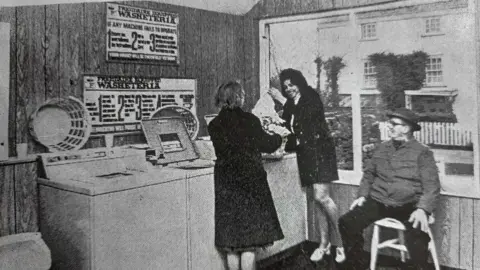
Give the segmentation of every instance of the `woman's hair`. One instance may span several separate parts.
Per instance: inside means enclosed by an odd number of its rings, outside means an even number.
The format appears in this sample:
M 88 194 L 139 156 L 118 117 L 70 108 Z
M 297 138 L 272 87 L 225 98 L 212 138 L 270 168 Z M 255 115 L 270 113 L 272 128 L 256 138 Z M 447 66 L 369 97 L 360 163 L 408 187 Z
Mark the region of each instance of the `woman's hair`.
M 215 106 L 221 108 L 225 107 L 230 108 L 235 108 L 243 106 L 244 96 L 244 91 L 242 86 L 239 82 L 235 81 L 229 81 L 224 83 L 217 87 L 216 93 L 214 98 Z
M 305 78 L 301 72 L 297 70 L 289 68 L 290 69 L 285 69 L 281 71 L 279 76 L 280 78 L 281 89 L 282 95 L 288 98 L 285 91 L 286 87 L 285 88 L 284 82 L 289 79 L 291 83 L 297 86 L 299 90 L 301 95 L 306 95 L 307 93 L 306 92 L 310 90 L 310 87 L 307 82 Z

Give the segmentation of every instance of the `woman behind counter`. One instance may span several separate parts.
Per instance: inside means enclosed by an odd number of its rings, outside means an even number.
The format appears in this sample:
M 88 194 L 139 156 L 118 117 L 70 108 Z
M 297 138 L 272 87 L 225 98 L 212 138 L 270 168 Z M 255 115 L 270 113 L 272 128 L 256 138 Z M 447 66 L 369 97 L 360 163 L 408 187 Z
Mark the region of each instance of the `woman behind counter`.
M 287 142 L 286 150 L 295 150 L 297 154 L 297 162 L 302 187 L 313 186 L 314 196 L 318 206 L 317 215 L 323 212 L 335 235 L 336 255 L 336 262 L 342 262 L 346 259 L 338 227 L 338 217 L 337 206 L 330 196 L 329 183 L 339 179 L 338 175 L 334 142 L 329 133 L 329 128 L 324 115 L 324 109 L 320 97 L 314 89 L 310 87 L 302 73 L 294 69 L 285 69 L 280 72 L 281 93 L 278 89 L 272 88 L 268 91 L 272 98 L 284 104 L 282 117 L 286 122 L 286 126 L 293 133 Z M 321 236 L 321 243 L 311 256 L 311 261 L 321 261 L 325 255 L 330 253 L 329 230 L 328 226 L 320 226 Z
M 229 269 L 255 269 L 255 250 L 273 244 L 273 242 L 284 238 L 267 180 L 267 174 L 263 167 L 261 152 L 272 153 L 281 145 L 282 139 L 280 135 L 270 135 L 264 131 L 258 118 L 251 113 L 245 112 L 241 109 L 244 102 L 244 91 L 240 83 L 232 81 L 219 86 L 215 98 L 215 106 L 222 108 L 218 115 L 208 124 L 208 131 L 212 141 L 217 159 L 214 170 L 215 194 L 215 247 L 227 252 L 227 262 Z

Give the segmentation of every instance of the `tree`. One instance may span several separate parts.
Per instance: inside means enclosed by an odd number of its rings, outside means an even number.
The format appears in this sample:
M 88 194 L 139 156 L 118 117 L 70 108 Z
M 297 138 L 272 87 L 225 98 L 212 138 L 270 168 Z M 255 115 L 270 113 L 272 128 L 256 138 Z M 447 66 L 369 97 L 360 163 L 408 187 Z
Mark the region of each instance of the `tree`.
M 323 61 L 321 57 L 322 56 L 317 56 L 314 61 L 314 62 L 316 65 L 317 79 L 317 83 L 316 87 L 317 93 L 319 93 L 321 96 L 321 73 L 322 69 Z
M 390 110 L 405 106 L 405 90 L 419 90 L 422 86 L 426 76 L 425 67 L 428 56 L 426 53 L 420 51 L 416 51 L 410 54 L 404 54 L 396 55 L 392 53 L 376 53 L 369 56 L 369 59 L 375 67 L 377 83 L 377 88 L 380 92 L 384 107 Z
M 340 71 L 346 66 L 343 62 L 343 58 L 336 56 L 332 56 L 324 63 L 324 67 L 326 71 L 327 81 L 326 88 L 325 92 L 329 93 L 328 95 L 328 99 L 325 100 L 326 106 L 334 107 L 338 107 L 340 102 L 339 93 L 339 87 L 338 82 Z

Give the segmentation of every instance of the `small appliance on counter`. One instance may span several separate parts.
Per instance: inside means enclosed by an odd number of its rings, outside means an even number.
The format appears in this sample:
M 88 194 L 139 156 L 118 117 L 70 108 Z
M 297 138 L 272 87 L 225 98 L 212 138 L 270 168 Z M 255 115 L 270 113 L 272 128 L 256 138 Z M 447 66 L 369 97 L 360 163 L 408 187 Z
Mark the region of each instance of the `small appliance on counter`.
M 146 150 L 146 159 L 155 165 L 169 165 L 167 164 L 183 161 L 190 161 L 200 158 L 192 142 L 185 125 L 184 120 L 180 117 L 159 117 L 154 119 L 142 120 L 142 127 L 148 144 L 150 148 Z

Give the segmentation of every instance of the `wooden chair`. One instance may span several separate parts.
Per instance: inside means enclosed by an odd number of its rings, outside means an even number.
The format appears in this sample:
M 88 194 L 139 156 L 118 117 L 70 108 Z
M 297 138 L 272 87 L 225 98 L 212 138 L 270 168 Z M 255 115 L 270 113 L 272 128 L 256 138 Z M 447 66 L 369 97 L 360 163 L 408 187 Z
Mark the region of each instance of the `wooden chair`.
M 405 246 L 404 232 L 406 229 L 404 225 L 399 221 L 395 219 L 391 218 L 385 218 L 375 222 L 373 232 L 371 247 L 371 252 L 370 269 L 375 270 L 376 266 L 378 251 L 384 248 L 389 248 L 394 249 L 400 251 L 401 258 L 402 262 L 405 262 L 406 253 L 408 252 L 406 245 Z M 440 270 L 439 262 L 434 240 L 431 231 L 429 226 L 427 232 L 430 238 L 430 241 L 428 245 L 428 250 L 430 251 L 434 265 L 436 270 Z M 398 238 L 391 239 L 380 242 L 380 228 L 388 228 L 397 230 L 398 234 Z M 429 218 L 429 224 L 434 224 L 434 218 L 432 214 Z

